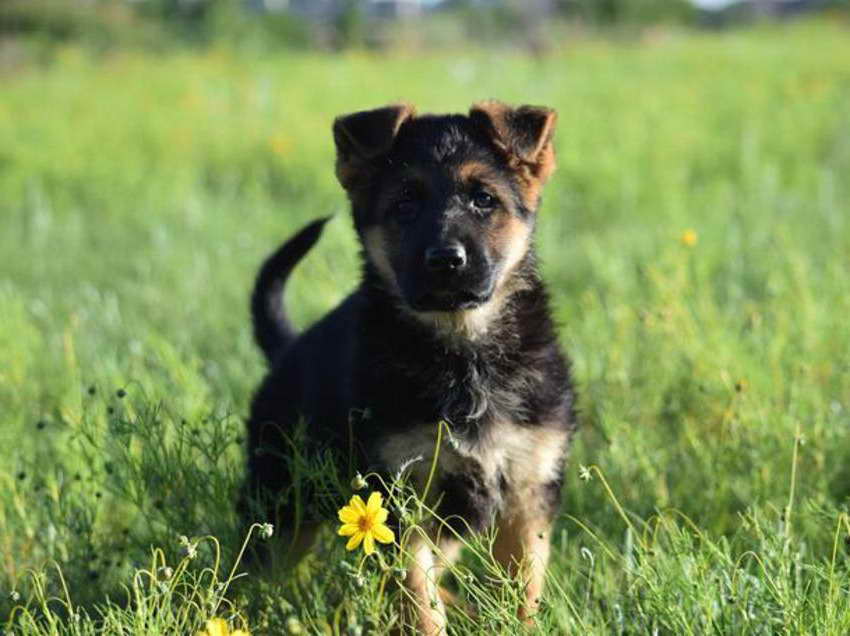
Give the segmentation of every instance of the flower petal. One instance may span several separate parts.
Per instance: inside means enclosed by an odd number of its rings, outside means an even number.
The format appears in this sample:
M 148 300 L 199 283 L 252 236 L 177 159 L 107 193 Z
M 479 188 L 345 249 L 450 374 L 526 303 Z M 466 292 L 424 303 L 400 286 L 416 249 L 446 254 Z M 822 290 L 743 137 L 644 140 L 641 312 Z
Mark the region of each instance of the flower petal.
M 372 516 L 376 515 L 381 509 L 382 507 L 382 496 L 380 492 L 372 492 L 369 497 L 368 502 L 366 505 L 366 512 Z
M 345 547 L 349 551 L 355 550 L 360 544 L 363 540 L 365 533 L 361 531 L 358 531 L 350 538 Z
M 373 524 L 384 524 L 388 517 L 389 512 L 387 509 L 381 508 L 375 515 L 373 519 Z
M 377 524 L 372 529 L 372 533 L 377 541 L 386 544 L 392 543 L 395 539 L 393 531 L 385 525 L 381 524 Z
M 226 620 L 219 618 L 215 618 L 213 619 L 209 619 L 206 623 L 206 631 L 208 636 L 227 636 L 229 631 Z
M 345 506 L 338 511 L 338 517 L 341 522 L 349 524 L 353 523 L 357 523 L 361 515 L 351 506 Z
M 357 524 L 348 524 L 343 524 L 338 530 L 338 536 L 350 536 L 361 530 Z
M 363 544 L 364 551 L 366 555 L 371 555 L 375 549 L 374 540 L 372 532 L 366 532 L 364 537 Z
M 366 506 L 362 499 L 359 495 L 353 495 L 349 503 L 349 507 L 353 508 L 358 515 L 364 515 L 366 512 Z

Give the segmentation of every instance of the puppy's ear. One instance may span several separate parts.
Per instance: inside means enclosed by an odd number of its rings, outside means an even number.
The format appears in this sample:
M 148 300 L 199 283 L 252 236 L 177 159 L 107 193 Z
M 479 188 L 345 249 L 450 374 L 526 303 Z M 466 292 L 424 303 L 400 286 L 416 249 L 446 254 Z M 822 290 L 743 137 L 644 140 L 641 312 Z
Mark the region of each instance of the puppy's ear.
M 469 116 L 486 130 L 497 144 L 514 159 L 530 171 L 531 175 L 542 184 L 551 174 L 555 166 L 554 153 L 552 141 L 558 116 L 555 111 L 545 107 L 524 105 L 514 108 L 494 100 L 475 103 L 470 110 Z
M 415 116 L 415 108 L 406 104 L 398 104 L 367 111 L 363 111 L 338 117 L 333 123 L 333 134 L 337 152 L 337 175 L 340 182 L 347 190 L 356 187 L 372 161 L 388 153 L 400 128 L 405 121 Z

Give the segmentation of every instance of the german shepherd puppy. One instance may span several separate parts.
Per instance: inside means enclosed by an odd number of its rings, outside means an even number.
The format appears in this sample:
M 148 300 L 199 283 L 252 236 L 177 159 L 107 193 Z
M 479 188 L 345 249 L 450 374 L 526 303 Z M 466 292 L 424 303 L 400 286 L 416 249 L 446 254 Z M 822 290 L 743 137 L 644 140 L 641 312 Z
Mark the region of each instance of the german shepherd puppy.
M 557 115 L 551 109 L 489 102 L 474 104 L 468 115 L 417 115 L 410 105 L 395 105 L 336 118 L 332 129 L 337 152 L 336 173 L 350 200 L 354 224 L 363 249 L 362 282 L 340 305 L 302 334 L 297 336 L 282 307 L 285 278 L 318 239 L 325 220 L 314 221 L 278 249 L 260 269 L 252 301 L 256 338 L 272 368 L 255 395 L 248 425 L 248 476 L 242 508 L 245 515 L 254 501 L 264 502 L 261 514 L 285 531 L 300 517 L 295 544 L 301 550 L 311 542 L 310 505 L 316 491 L 293 498 L 292 445 L 297 425 L 307 427 L 300 452 L 335 451 L 349 470 L 376 470 L 390 477 L 408 465 L 413 483 L 423 485 L 434 455 L 439 421 L 448 423 L 452 439 L 440 449 L 433 491 L 439 514 L 460 532 L 498 526 L 494 556 L 525 581 L 526 601 L 520 614 L 528 620 L 539 606 L 549 549 L 550 529 L 559 506 L 566 454 L 575 423 L 573 390 L 566 361 L 559 350 L 547 296 L 536 265 L 533 236 L 541 189 L 554 169 L 553 134 Z M 429 634 L 446 630 L 445 610 L 436 586 L 441 572 L 459 554 L 459 542 L 446 531 L 413 541 L 407 585 L 416 601 L 419 630 Z

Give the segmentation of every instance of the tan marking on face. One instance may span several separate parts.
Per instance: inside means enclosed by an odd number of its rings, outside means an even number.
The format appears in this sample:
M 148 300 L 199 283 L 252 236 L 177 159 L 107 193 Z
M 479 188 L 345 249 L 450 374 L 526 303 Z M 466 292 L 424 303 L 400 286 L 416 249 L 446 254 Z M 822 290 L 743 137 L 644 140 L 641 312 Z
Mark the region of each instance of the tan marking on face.
M 400 293 L 398 284 L 392 267 L 389 258 L 384 230 L 379 226 L 373 226 L 366 230 L 363 237 L 363 243 L 368 260 L 373 264 L 381 277 L 387 284 L 390 291 L 396 294 Z
M 467 187 L 477 183 L 498 198 L 500 207 L 511 211 L 511 203 L 514 196 L 513 192 L 501 173 L 485 163 L 476 161 L 468 161 L 459 166 L 457 173 L 457 179 Z
M 468 161 L 460 165 L 457 170 L 457 176 L 461 182 L 467 182 L 488 176 L 492 171 L 490 167 L 485 163 L 472 160 L 473 161 Z
M 501 213 L 495 226 L 488 230 L 488 239 L 493 247 L 501 256 L 500 267 L 501 271 L 496 286 L 498 290 L 506 280 L 510 277 L 529 249 L 531 234 L 531 229 L 528 223 L 513 214 Z
M 488 238 L 502 255 L 499 276 L 493 296 L 488 302 L 472 309 L 453 312 L 411 312 L 416 318 L 446 334 L 475 340 L 486 334 L 495 319 L 496 320 L 510 295 L 524 287 L 526 282 L 512 275 L 528 251 L 531 231 L 529 226 L 516 216 L 505 211 L 497 212 L 502 218 L 501 224 L 488 232 Z
M 505 210 L 494 212 L 498 217 L 497 225 L 487 231 L 487 239 L 501 256 L 499 277 L 493 295 L 489 301 L 472 309 L 450 312 L 440 311 L 418 312 L 409 309 L 409 313 L 422 322 L 449 336 L 454 336 L 475 340 L 486 334 L 495 319 L 497 319 L 506 301 L 512 294 L 525 286 L 526 282 L 512 275 L 526 254 L 530 244 L 531 229 L 527 223 Z

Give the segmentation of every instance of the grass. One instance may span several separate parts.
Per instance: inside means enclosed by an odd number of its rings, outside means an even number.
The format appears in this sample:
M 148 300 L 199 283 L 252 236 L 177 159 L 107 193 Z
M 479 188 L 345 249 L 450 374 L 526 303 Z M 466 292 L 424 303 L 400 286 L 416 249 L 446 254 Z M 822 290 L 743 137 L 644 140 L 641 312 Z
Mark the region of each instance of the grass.
M 191 634 L 214 614 L 259 633 L 382 633 L 398 616 L 402 563 L 397 547 L 361 563 L 330 530 L 299 570 L 278 580 L 230 576 L 241 545 L 232 505 L 242 472 L 242 418 L 264 368 L 251 340 L 246 300 L 257 265 L 272 247 L 310 218 L 339 213 L 295 277 L 287 300 L 303 326 L 338 302 L 357 279 L 356 247 L 340 188 L 334 183 L 330 120 L 337 114 L 404 98 L 432 111 L 462 110 L 479 97 L 557 106 L 559 168 L 545 195 L 537 241 L 581 394 L 582 428 L 572 454 L 539 631 L 553 633 L 844 634 L 850 631 L 850 222 L 850 47 L 845 24 L 810 22 L 715 35 L 661 33 L 636 43 L 578 39 L 550 58 L 462 50 L 413 56 L 283 54 L 268 58 L 226 49 L 156 55 L 128 51 L 98 58 L 79 46 L 62 46 L 50 63 L 32 63 L 2 78 L 0 105 L 0 615 L 9 634 Z M 473 539 L 452 584 L 480 613 L 476 621 L 454 612 L 455 633 L 514 633 L 519 588 L 487 559 L 487 536 Z M 411 512 L 409 530 L 428 511 L 399 495 Z M 341 506 L 351 494 L 343 488 L 332 498 Z

